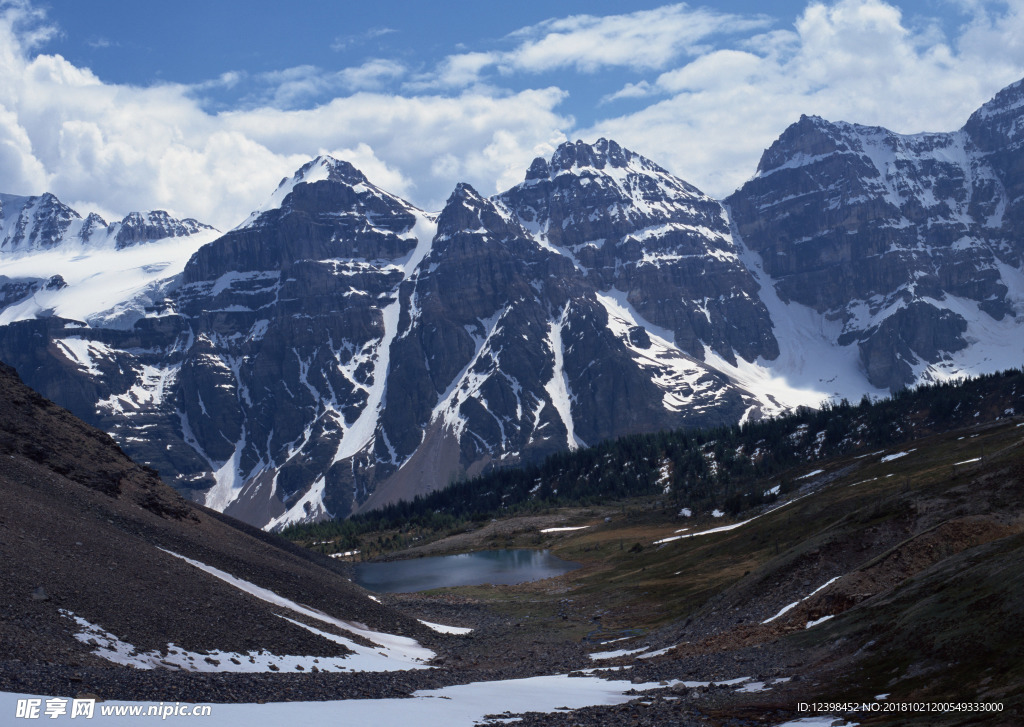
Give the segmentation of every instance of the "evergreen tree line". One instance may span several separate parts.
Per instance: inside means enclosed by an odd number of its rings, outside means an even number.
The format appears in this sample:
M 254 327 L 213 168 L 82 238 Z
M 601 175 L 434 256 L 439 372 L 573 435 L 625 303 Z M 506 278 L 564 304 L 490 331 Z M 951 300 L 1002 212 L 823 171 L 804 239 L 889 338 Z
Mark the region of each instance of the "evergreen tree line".
M 454 530 L 470 522 L 570 505 L 586 506 L 640 496 L 664 495 L 665 504 L 708 511 L 715 508 L 734 514 L 777 496 L 763 489 L 765 481 L 799 464 L 876 449 L 1014 414 L 1024 414 L 1024 372 L 1013 369 L 1000 373 L 900 390 L 888 399 L 873 400 L 866 395 L 856 406 L 845 400 L 816 409 L 804 408 L 774 418 L 711 429 L 681 430 L 626 436 L 588 448 L 558 453 L 537 464 L 497 470 L 454 483 L 445 489 L 341 520 L 289 527 L 283 534 L 293 540 L 336 540 L 338 548 L 354 547 L 363 533 L 396 529 L 409 533 Z M 793 483 L 778 481 L 780 493 L 788 490 Z

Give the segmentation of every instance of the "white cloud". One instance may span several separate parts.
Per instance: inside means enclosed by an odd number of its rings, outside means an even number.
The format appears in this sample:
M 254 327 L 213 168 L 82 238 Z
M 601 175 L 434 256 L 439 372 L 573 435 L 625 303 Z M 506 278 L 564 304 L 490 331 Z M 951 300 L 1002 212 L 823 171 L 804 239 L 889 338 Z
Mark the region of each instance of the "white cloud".
M 401 63 L 388 59 L 371 59 L 359 66 L 345 68 L 338 71 L 328 71 L 312 65 L 304 65 L 261 74 L 257 80 L 262 84 L 269 86 L 269 91 L 264 93 L 264 101 L 278 108 L 296 108 L 325 96 L 347 92 L 383 89 L 389 81 L 400 78 L 406 74 L 406 68 Z
M 331 49 L 338 52 L 343 51 L 351 47 L 363 44 L 371 40 L 387 35 L 398 32 L 397 29 L 386 27 L 376 27 L 359 34 L 353 34 L 336 37 L 331 45 Z
M 450 56 L 429 76 L 410 74 L 416 63 L 380 58 L 334 72 L 304 65 L 256 77 L 237 70 L 200 86 L 156 85 L 144 88 L 111 84 L 57 55 L 36 55 L 38 44 L 56 32 L 31 5 L 0 1 L 0 191 L 23 195 L 48 191 L 114 217 L 132 210 L 162 208 L 229 229 L 262 203 L 282 178 L 320 151 L 351 160 L 376 183 L 428 209 L 438 209 L 458 181 L 468 181 L 486 195 L 518 182 L 534 156 L 548 155 L 567 135 L 592 140 L 601 135 L 618 140 L 713 194 L 724 196 L 753 173 L 762 150 L 802 113 L 887 126 L 901 132 L 957 129 L 975 107 L 1024 73 L 1024 1 L 972 3 L 969 21 L 955 38 L 942 39 L 934 24 L 909 27 L 897 9 L 878 0 L 844 0 L 828 5 L 813 2 L 790 29 L 780 29 L 761 16 L 741 18 L 679 5 L 608 17 L 574 16 L 533 25 L 509 36 L 511 51 L 474 50 Z M 526 88 L 536 72 L 561 70 L 560 85 L 571 88 L 571 74 L 614 67 L 633 75 L 627 86 L 607 88 L 600 110 L 633 109 L 581 128 L 565 111 L 568 93 L 560 87 Z M 196 94 L 248 84 L 272 89 L 257 107 L 209 113 Z M 313 108 L 294 108 L 326 95 L 335 97 Z M 601 83 L 602 74 L 593 74 L 587 83 Z M 437 89 L 466 89 L 455 95 Z
M 39 194 L 47 190 L 47 177 L 44 166 L 33 156 L 31 141 L 27 132 L 20 124 L 16 114 L 0 106 L 0 168 L 11 189 L 30 194 Z
M 612 67 L 646 70 L 663 68 L 681 55 L 699 52 L 712 36 L 742 33 L 767 27 L 772 21 L 764 16 L 744 17 L 703 8 L 690 9 L 683 3 L 653 9 L 608 16 L 579 15 L 553 19 L 520 29 L 508 37 L 517 44 L 511 51 L 471 52 L 448 56 L 430 80 L 438 86 L 465 86 L 480 82 L 485 70 L 493 66 L 504 75 L 517 72 L 538 73 L 570 68 L 587 74 Z
M 443 61 L 436 72 L 428 74 L 422 74 L 412 87 L 417 88 L 453 87 L 459 88 L 472 85 L 479 82 L 483 70 L 497 63 L 500 58 L 500 54 L 489 52 L 470 52 L 450 56 Z
M 406 97 L 366 93 L 340 98 L 315 109 L 288 111 L 270 108 L 224 114 L 219 119 L 227 127 L 280 153 L 299 154 L 315 138 L 320 149 L 354 148 L 363 143 L 394 170 L 401 170 L 410 198 L 431 209 L 441 205 L 457 181 L 469 181 L 486 195 L 499 190 L 498 179 L 507 179 L 514 169 L 519 182 L 533 157 L 552 151 L 554 145 L 566 138 L 561 130 L 569 127 L 572 121 L 553 111 L 565 96 L 559 89 L 551 88 L 491 96 L 481 92 L 466 92 L 456 97 L 436 96 Z
M 518 31 L 513 37 L 523 38 L 523 43 L 502 57 L 501 64 L 507 68 L 536 72 L 571 67 L 583 72 L 593 72 L 605 67 L 620 66 L 635 69 L 660 69 L 683 53 L 694 53 L 712 36 L 724 33 L 741 33 L 768 26 L 771 21 L 764 17 L 741 17 L 704 8 L 690 10 L 684 3 L 626 14 L 602 17 L 582 15 L 550 20 Z
M 1024 64 L 1024 3 L 1020 0 L 1011 0 L 998 10 L 989 9 L 984 2 L 972 2 L 972 19 L 959 40 L 958 48 L 962 54 L 983 60 L 999 68 L 1001 73 L 1012 74 Z
M 508 93 L 467 92 L 455 97 L 434 95 L 406 97 L 364 91 L 339 97 L 317 108 L 294 110 L 267 107 L 210 114 L 193 97 L 196 88 L 169 84 L 144 88 L 111 84 L 55 55 L 31 55 L 9 15 L 0 18 L 0 191 L 16 194 L 36 194 L 47 191 L 116 216 L 138 209 L 162 208 L 181 216 L 192 216 L 227 230 L 242 220 L 268 196 L 280 181 L 317 153 L 326 152 L 352 161 L 378 184 L 429 208 L 441 205 L 458 181 L 469 181 L 487 194 L 498 190 L 498 180 L 519 179 L 534 156 L 551 152 L 573 121 L 555 112 L 565 95 L 557 88 Z M 337 73 L 330 82 L 353 87 L 405 71 L 389 61 L 375 61 Z M 277 77 L 279 93 L 297 95 L 323 81 L 319 70 L 308 67 L 283 70 Z M 238 74 L 226 74 L 216 81 L 228 85 L 237 82 Z
M 357 67 L 344 69 L 338 74 L 347 90 L 363 90 L 377 88 L 385 81 L 402 77 L 406 72 L 405 67 L 400 63 L 387 59 L 372 59 Z
M 624 87 L 613 93 L 609 94 L 602 98 L 601 102 L 602 104 L 621 99 L 636 98 L 644 98 L 658 93 L 657 88 L 645 79 L 636 83 L 627 83 Z

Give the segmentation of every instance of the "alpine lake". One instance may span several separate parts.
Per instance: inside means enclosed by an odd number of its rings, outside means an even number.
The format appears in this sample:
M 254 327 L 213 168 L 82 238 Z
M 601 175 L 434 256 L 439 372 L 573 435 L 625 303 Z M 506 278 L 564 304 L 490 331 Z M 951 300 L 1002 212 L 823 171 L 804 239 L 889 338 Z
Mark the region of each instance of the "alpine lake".
M 408 593 L 448 587 L 490 584 L 499 585 L 511 585 L 550 578 L 578 568 L 579 564 L 558 558 L 546 550 L 514 549 L 510 550 L 490 550 L 454 555 L 382 562 L 355 563 L 355 582 L 368 590 L 380 593 Z

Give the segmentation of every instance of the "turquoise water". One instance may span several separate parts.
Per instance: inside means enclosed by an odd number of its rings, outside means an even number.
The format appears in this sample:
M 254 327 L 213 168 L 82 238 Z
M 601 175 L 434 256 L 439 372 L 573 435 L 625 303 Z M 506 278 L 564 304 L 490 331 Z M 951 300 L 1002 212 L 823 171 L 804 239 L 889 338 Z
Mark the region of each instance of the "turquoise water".
M 355 563 L 355 582 L 369 590 L 382 593 L 400 593 L 421 591 L 435 588 L 487 584 L 510 585 L 549 578 L 576 569 L 579 564 L 557 558 L 545 550 L 507 550 L 485 551 L 450 556 L 432 557 L 377 563 Z

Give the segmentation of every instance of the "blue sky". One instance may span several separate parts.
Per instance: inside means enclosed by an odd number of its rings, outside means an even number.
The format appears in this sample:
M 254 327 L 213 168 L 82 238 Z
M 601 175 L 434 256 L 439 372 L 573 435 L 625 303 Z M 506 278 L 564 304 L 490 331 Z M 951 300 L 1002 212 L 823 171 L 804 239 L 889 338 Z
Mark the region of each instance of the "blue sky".
M 204 2 L 148 3 L 117 0 L 0 0 L 0 191 L 18 194 L 52 191 L 78 209 L 115 217 L 133 209 L 163 208 L 229 228 L 262 202 L 280 179 L 319 152 L 348 158 L 379 184 L 430 210 L 440 206 L 457 181 L 469 181 L 487 195 L 518 182 L 533 156 L 549 154 L 561 140 L 606 136 L 640 152 L 715 196 L 724 196 L 754 173 L 761 151 L 802 113 L 889 127 L 901 133 L 953 130 L 1000 88 L 1024 75 L 1024 1 L 930 0 L 885 3 L 881 0 L 755 3 L 738 0 L 683 4 L 648 2 L 447 2 L 443 6 L 398 2 Z

